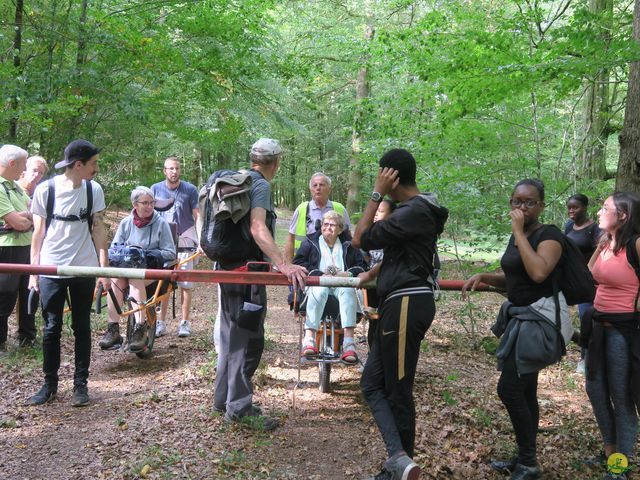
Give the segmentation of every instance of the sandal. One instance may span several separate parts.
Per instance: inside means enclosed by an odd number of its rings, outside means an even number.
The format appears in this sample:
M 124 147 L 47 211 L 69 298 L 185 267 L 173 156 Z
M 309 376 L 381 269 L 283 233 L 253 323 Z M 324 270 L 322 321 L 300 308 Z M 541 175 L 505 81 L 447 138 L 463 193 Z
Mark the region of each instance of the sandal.
M 343 352 L 341 356 L 341 361 L 346 364 L 352 365 L 358 363 L 358 358 L 357 354 L 355 350 L 355 346 L 352 342 L 343 348 Z
M 314 357 L 318 355 L 318 351 L 313 340 L 305 340 L 302 347 L 301 352 L 301 356 L 308 358 L 310 358 Z

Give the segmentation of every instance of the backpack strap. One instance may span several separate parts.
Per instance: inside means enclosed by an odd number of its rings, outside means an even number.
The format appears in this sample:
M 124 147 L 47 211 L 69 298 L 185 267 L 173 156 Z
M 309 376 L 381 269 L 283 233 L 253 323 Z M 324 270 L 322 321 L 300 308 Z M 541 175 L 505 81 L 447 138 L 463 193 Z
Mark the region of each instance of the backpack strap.
M 47 182 L 48 190 L 48 194 L 46 208 L 46 213 L 45 234 L 48 229 L 54 217 L 53 216 L 55 196 L 55 187 L 54 178 L 50 178 Z
M 638 279 L 640 280 L 640 261 L 636 247 L 636 242 L 640 235 L 637 234 L 632 236 L 628 243 L 626 247 L 626 254 L 627 260 L 630 265 L 634 270 Z M 640 295 L 640 284 L 635 298 L 634 305 L 637 306 Z
M 65 221 L 80 220 L 84 217 L 70 216 L 73 218 L 62 217 L 54 215 L 55 191 L 55 187 L 54 178 L 50 178 L 47 182 L 48 190 L 46 209 L 45 234 L 54 218 Z M 90 180 L 86 180 L 85 183 L 86 187 L 87 205 L 87 213 L 86 215 L 87 223 L 90 234 L 92 233 L 93 219 L 92 211 L 93 205 L 93 192 L 92 185 Z
M 92 235 L 93 219 L 93 215 L 92 211 L 93 205 L 93 192 L 91 180 L 85 180 L 86 186 L 87 208 L 87 221 L 89 232 Z

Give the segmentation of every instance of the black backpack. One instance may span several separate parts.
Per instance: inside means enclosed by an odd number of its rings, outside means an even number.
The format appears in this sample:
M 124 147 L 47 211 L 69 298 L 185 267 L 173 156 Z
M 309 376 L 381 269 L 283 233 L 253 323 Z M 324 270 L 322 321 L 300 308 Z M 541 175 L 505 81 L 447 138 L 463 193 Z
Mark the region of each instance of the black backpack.
M 200 246 L 208 258 L 219 263 L 222 268 L 234 268 L 244 263 L 248 260 L 262 260 L 262 253 L 253 239 L 250 230 L 251 191 L 253 183 L 253 179 L 247 171 L 220 170 L 213 173 L 199 192 L 199 207 L 202 218 L 202 229 L 200 237 Z
M 51 178 L 47 181 L 48 193 L 46 208 L 45 233 L 47 231 L 53 219 L 56 219 L 60 221 L 82 221 L 86 220 L 90 235 L 92 232 L 93 218 L 92 214 L 93 204 L 93 192 L 91 180 L 85 180 L 86 190 L 87 206 L 86 211 L 81 212 L 80 216 L 73 215 L 67 216 L 61 216 L 53 213 L 54 211 L 55 199 L 55 187 L 54 178 Z
M 553 275 L 554 292 L 562 291 L 568 305 L 575 305 L 583 303 L 592 303 L 595 296 L 596 290 L 595 283 L 591 273 L 584 261 L 584 257 L 580 250 L 574 242 L 563 234 L 562 249 L 562 254 L 557 267 Z

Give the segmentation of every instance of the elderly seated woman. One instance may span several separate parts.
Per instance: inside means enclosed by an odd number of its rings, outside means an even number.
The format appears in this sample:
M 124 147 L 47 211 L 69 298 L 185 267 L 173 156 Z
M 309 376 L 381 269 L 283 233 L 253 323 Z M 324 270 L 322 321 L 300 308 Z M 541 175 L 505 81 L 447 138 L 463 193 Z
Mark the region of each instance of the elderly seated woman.
M 351 246 L 351 241 L 346 239 L 343 217 L 334 211 L 329 211 L 323 215 L 320 231 L 308 236 L 303 242 L 294 259 L 294 264 L 305 266 L 312 276 L 315 271 L 323 275 L 340 276 L 356 276 L 364 271 L 366 264 L 360 250 Z M 308 287 L 307 296 L 305 331 L 301 352 L 302 356 L 311 357 L 318 354 L 315 337 L 329 293 L 334 295 L 339 301 L 341 323 L 344 333 L 341 360 L 346 363 L 352 364 L 358 361 L 354 341 L 354 330 L 356 323 L 356 309 L 357 305 L 356 292 L 354 288 L 331 287 Z
M 154 210 L 155 198 L 151 189 L 143 186 L 138 186 L 131 193 L 131 200 L 133 208 L 130 215 L 123 219 L 119 225 L 110 249 L 110 264 L 114 266 L 130 267 L 137 266 L 145 266 L 149 268 L 162 268 L 163 263 L 176 259 L 176 249 L 169 224 Z M 130 279 L 118 278 L 112 280 L 113 291 L 119 304 L 123 303 L 123 293 L 127 285 L 129 286 L 129 295 L 139 302 L 145 301 L 147 297 L 145 287 L 152 282 L 139 279 Z M 107 330 L 99 343 L 101 349 L 110 349 L 122 343 L 122 338 L 119 329 L 119 316 L 110 295 L 108 297 L 108 304 L 109 322 Z M 147 343 L 147 323 L 145 317 L 145 310 L 136 313 L 136 327 L 129 347 L 131 351 L 141 351 Z M 144 251 L 145 264 L 131 265 L 121 262 L 115 262 L 119 252 L 123 252 L 123 247 L 137 247 Z

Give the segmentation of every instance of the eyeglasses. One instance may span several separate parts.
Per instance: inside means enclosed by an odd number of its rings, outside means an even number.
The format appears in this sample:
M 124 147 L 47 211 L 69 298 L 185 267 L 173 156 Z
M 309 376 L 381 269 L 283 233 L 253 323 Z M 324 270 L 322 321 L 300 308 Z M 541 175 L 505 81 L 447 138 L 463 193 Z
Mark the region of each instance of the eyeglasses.
M 537 200 L 523 200 L 516 198 L 512 198 L 509 202 L 510 206 L 515 208 L 519 208 L 524 205 L 527 208 L 533 208 L 541 203 L 541 201 Z
M 148 206 L 153 206 L 155 203 L 155 201 L 138 201 L 137 204 L 147 207 Z
M 326 222 L 322 224 L 323 227 L 327 227 L 336 228 L 338 227 L 338 225 L 333 223 L 328 223 Z

